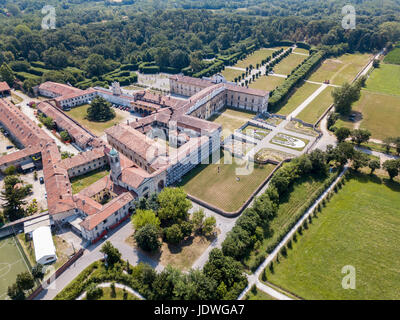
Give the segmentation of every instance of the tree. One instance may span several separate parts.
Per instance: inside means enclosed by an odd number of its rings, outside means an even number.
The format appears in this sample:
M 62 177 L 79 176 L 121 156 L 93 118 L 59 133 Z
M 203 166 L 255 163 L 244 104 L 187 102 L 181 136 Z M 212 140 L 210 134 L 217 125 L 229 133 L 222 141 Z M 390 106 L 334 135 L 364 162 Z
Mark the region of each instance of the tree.
M 351 132 L 351 137 L 352 141 L 356 143 L 359 147 L 362 143 L 365 143 L 369 141 L 371 134 L 372 133 L 365 129 L 356 129 L 352 131 Z
M 368 165 L 368 161 L 369 159 L 367 155 L 359 151 L 355 151 L 352 158 L 352 168 L 356 171 L 358 171 L 360 168 L 365 167 Z
M 383 142 L 385 149 L 386 153 L 388 153 L 389 155 L 391 147 L 393 142 L 394 142 L 394 139 L 390 137 L 388 137 L 384 139 Z
M 61 140 L 65 142 L 68 141 L 72 140 L 71 139 L 71 138 L 68 133 L 67 131 L 61 131 L 60 134 Z
M 169 227 L 164 230 L 165 234 L 166 242 L 172 244 L 178 244 L 182 241 L 184 237 L 180 227 L 178 224 L 175 224 L 170 227 Z
M 91 283 L 88 288 L 86 294 L 87 301 L 88 300 L 96 300 L 100 298 L 103 294 L 103 292 L 102 288 L 98 287 L 97 286 L 95 283 Z
M 350 129 L 345 127 L 340 127 L 342 128 L 338 128 L 335 132 L 335 135 L 339 143 L 344 141 L 349 137 L 351 133 Z
M 22 290 L 26 291 L 32 289 L 34 286 L 34 279 L 32 275 L 27 271 L 17 275 L 16 281 L 16 285 Z
M 16 174 L 16 167 L 12 165 L 7 168 L 3 170 L 4 174 L 7 176 L 11 176 Z
M 180 227 L 184 238 L 185 238 L 191 235 L 193 231 L 193 225 L 191 221 L 183 221 L 182 223 L 181 221 Z
M 214 230 L 216 226 L 216 218 L 212 216 L 208 217 L 204 220 L 204 221 L 202 229 L 203 234 L 204 234 L 207 236 L 211 234 Z
M 200 209 L 192 213 L 191 221 L 192 221 L 193 226 L 195 230 L 199 230 L 202 228 L 204 219 L 205 218 L 205 214 L 203 209 Z
M 4 215 L 8 221 L 14 221 L 21 218 L 25 216 L 25 212 L 24 208 L 26 204 L 24 200 L 31 190 L 32 186 L 28 185 L 20 187 L 19 185 L 23 183 L 17 176 L 6 176 L 4 180 L 4 189 L 1 193 L 0 198 L 5 202 L 3 205 L 4 212 L 3 210 Z
M 396 177 L 399 173 L 399 167 L 400 169 L 399 160 L 388 160 L 383 163 L 383 169 L 387 171 L 389 175 L 391 180 Z
M 160 225 L 160 221 L 158 217 L 157 218 L 153 210 L 144 210 L 138 209 L 140 210 L 136 210 L 136 212 L 132 217 L 132 222 L 135 229 L 136 230 L 137 230 L 148 224 L 151 224 L 157 227 L 161 226 Z
M 1 67 L 0 68 L 0 77 L 1 81 L 5 81 L 11 87 L 13 86 L 15 79 L 14 73 L 6 63 L 3 63 Z
M 157 250 L 161 247 L 161 243 L 159 240 L 159 230 L 156 226 L 149 224 L 148 224 L 136 231 L 134 237 L 136 242 L 141 249 L 152 252 Z
M 258 197 L 256 198 L 252 207 L 258 215 L 263 223 L 265 223 L 273 219 L 273 218 L 276 214 L 277 210 L 277 206 L 271 201 L 269 194 L 265 193 Z
M 355 84 L 356 85 L 352 85 L 345 83 L 339 88 L 335 88 L 332 93 L 332 96 L 334 99 L 335 110 L 342 115 L 346 115 L 350 114 L 352 104 L 360 98 L 360 86 Z
M 158 196 L 159 208 L 158 215 L 161 220 L 169 220 L 173 222 L 186 221 L 188 216 L 188 212 L 192 205 L 190 201 L 186 198 L 186 194 L 182 188 L 164 188 Z
M 86 116 L 89 121 L 101 122 L 105 122 L 115 118 L 116 114 L 114 110 L 112 109 L 111 104 L 103 98 L 101 97 L 96 97 L 92 102 L 90 106 L 87 110 L 87 116 Z
M 108 68 L 108 67 L 104 58 L 104 57 L 98 54 L 91 54 L 86 61 L 85 66 L 89 76 L 93 77 L 94 76 L 98 76 L 103 74 L 107 72 Z
M 375 159 L 373 159 L 368 162 L 368 166 L 371 170 L 370 174 L 372 175 L 373 174 L 375 170 L 377 170 L 381 168 L 380 161 Z
M 7 293 L 11 300 L 25 300 L 25 295 L 23 290 L 15 283 L 7 288 Z
M 325 153 L 319 149 L 316 149 L 311 152 L 308 156 L 311 162 L 312 166 L 312 172 L 319 174 L 321 174 L 319 173 L 325 174 L 327 170 L 327 158 Z
M 379 68 L 380 66 L 380 61 L 378 59 L 374 59 L 373 63 L 373 67 L 375 68 Z
M 190 60 L 189 55 L 185 52 L 181 50 L 177 49 L 179 50 L 175 50 L 172 52 L 170 54 L 169 62 L 171 67 L 179 69 L 179 70 L 186 67 L 190 64 Z
M 36 264 L 32 269 L 32 276 L 36 279 L 43 279 L 44 275 L 44 268 L 42 264 Z
M 115 263 L 119 262 L 121 258 L 121 254 L 118 249 L 113 246 L 110 241 L 106 241 L 103 245 L 100 251 L 102 253 L 106 256 L 106 261 L 109 266 L 113 266 Z

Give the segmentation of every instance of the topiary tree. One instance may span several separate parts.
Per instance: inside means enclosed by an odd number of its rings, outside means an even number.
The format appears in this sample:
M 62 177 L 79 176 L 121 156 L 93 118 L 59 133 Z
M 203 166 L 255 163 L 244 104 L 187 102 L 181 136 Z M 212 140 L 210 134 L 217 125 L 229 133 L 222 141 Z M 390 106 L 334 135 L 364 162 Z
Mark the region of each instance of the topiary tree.
M 159 240 L 159 229 L 153 225 L 149 224 L 148 224 L 136 231 L 134 237 L 137 244 L 140 248 L 146 251 L 153 252 L 157 250 L 161 247 L 161 243 Z

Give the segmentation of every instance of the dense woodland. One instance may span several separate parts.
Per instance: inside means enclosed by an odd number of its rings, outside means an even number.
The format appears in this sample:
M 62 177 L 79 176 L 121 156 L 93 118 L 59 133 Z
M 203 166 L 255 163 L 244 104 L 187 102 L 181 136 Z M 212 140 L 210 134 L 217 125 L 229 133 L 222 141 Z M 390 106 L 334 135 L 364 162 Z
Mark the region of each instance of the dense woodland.
M 288 0 L 284 1 L 273 0 L 267 2 L 258 0 L 240 1 L 197 1 L 191 0 L 171 1 L 131 0 L 122 2 L 70 0 L 61 1 L 21 0 L 0 0 L 0 64 L 7 63 L 27 88 L 41 81 L 52 80 L 67 82 L 83 87 L 118 80 L 123 83 L 134 82 L 136 78 L 133 72 L 138 69 L 143 72 L 179 72 L 188 67 L 195 73 L 211 66 L 202 58 L 225 57 L 238 53 L 244 54 L 261 46 L 272 45 L 284 40 L 307 43 L 312 46 L 339 47 L 338 52 L 371 51 L 380 49 L 389 43 L 400 40 L 400 1 L 356 1 L 357 28 L 353 30 L 344 30 L 341 25 L 343 1 Z M 57 24 L 56 30 L 41 30 L 42 17 L 41 8 L 45 5 L 56 6 Z

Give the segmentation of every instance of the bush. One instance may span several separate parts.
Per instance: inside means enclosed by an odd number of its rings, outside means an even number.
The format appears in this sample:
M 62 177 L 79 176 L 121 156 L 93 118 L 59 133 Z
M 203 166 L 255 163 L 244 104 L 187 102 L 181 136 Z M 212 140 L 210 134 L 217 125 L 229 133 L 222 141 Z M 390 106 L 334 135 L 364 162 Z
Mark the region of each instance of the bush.
M 103 292 L 102 288 L 98 287 L 97 287 L 95 283 L 92 283 L 89 287 L 87 291 L 86 296 L 87 300 L 97 300 L 102 297 L 103 293 Z
M 140 248 L 146 251 L 154 251 L 158 250 L 161 246 L 161 242 L 159 240 L 159 231 L 157 227 L 153 225 L 149 224 L 148 224 L 141 228 L 142 229 L 137 230 L 134 236 L 136 242 Z
M 179 225 L 177 224 L 175 224 L 170 227 L 166 228 L 164 231 L 166 242 L 172 244 L 179 244 L 184 238 L 184 236 Z

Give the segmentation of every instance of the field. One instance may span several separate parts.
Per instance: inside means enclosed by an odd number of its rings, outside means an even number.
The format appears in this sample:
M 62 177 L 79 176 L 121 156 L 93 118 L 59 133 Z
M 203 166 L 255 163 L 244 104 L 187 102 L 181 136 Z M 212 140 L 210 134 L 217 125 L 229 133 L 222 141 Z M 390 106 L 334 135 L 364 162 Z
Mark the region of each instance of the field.
M 241 75 L 242 75 L 243 71 L 244 73 L 245 71 L 238 70 L 229 68 L 230 67 L 226 67 L 221 73 L 226 79 L 228 81 L 234 81 L 235 78 Z
M 242 126 L 250 120 L 255 117 L 255 114 L 242 111 L 239 111 L 231 109 L 226 109 L 220 114 L 212 117 L 208 120 L 222 125 L 222 136 L 225 138 L 234 132 L 234 131 Z
M 256 291 L 254 294 L 253 290 L 250 290 L 248 294 L 246 295 L 245 300 L 277 300 L 263 291 L 257 288 L 256 287 Z
M 298 114 L 297 118 L 298 118 L 308 123 L 314 124 L 319 118 L 329 107 L 333 103 L 333 99 L 331 93 L 334 88 L 329 86 L 322 91 L 303 111 Z
M 95 134 L 99 136 L 103 135 L 106 129 L 111 127 L 116 124 L 120 123 L 125 119 L 116 111 L 116 117 L 110 121 L 104 122 L 93 122 L 86 119 L 85 118 L 87 114 L 87 110 L 89 107 L 89 105 L 83 105 L 78 107 L 73 108 L 69 111 L 65 113 L 69 116 L 78 122 L 83 126 L 91 131 Z
M 357 175 L 347 182 L 340 191 L 336 194 L 303 234 L 288 252 L 288 258 L 280 259 L 280 263 L 274 265 L 274 274 L 267 272 L 267 280 L 306 299 L 400 299 L 400 275 L 399 264 L 400 248 L 398 244 L 400 240 L 400 185 L 365 175 Z M 342 268 L 348 265 L 354 266 L 356 273 L 356 290 L 344 290 L 341 285 L 344 276 L 341 272 Z
M 244 69 L 252 64 L 255 68 L 257 63 L 261 63 L 261 61 L 272 55 L 273 51 L 273 50 L 262 48 L 249 55 L 244 59 L 237 62 L 234 66 L 235 67 L 242 68 Z M 278 51 L 279 48 L 274 49 Z
M 366 86 L 366 90 L 377 92 L 389 94 L 400 95 L 400 65 L 389 64 L 381 63 L 379 68 L 374 69 L 367 81 Z
M 309 50 L 301 48 L 298 48 L 297 46 L 293 52 L 305 54 L 309 54 Z
M 306 56 L 302 55 L 295 54 L 291 54 L 287 57 L 282 59 L 282 61 L 280 62 L 273 68 L 274 72 L 278 74 L 289 75 L 294 68 L 307 58 Z
M 394 49 L 387 54 L 384 60 L 385 63 L 394 64 L 400 65 L 400 47 L 398 47 Z
M 86 188 L 95 182 L 99 180 L 110 173 L 109 172 L 108 170 L 103 170 L 99 169 L 101 170 L 96 170 L 83 175 L 77 177 L 71 178 L 72 190 L 73 194 L 79 193 L 82 190 Z
M 233 212 L 239 209 L 257 188 L 264 181 L 274 168 L 274 166 L 269 164 L 262 166 L 254 165 L 253 171 L 247 175 L 237 175 L 236 169 L 241 167 L 232 159 L 233 164 L 224 164 L 225 157 L 221 156 L 220 162 L 207 165 L 203 164 L 199 165 L 184 177 L 181 185 L 187 193 L 220 208 L 228 212 Z M 241 181 L 237 181 L 237 176 Z M 247 170 L 244 166 L 242 169 Z M 249 166 L 249 171 L 252 169 Z
M 271 75 L 267 76 L 264 75 L 257 79 L 249 85 L 249 88 L 258 89 L 266 91 L 271 91 L 273 90 L 280 85 L 286 80 L 282 77 L 272 76 Z
M 323 186 L 326 179 L 325 177 L 315 176 L 305 176 L 295 182 L 281 200 L 278 212 L 275 218 L 271 221 L 270 228 L 271 230 L 268 236 L 265 237 L 258 251 L 261 252 L 266 252 L 267 248 L 276 242 L 282 234 L 297 218 L 298 211 L 302 208 L 306 199 L 313 197 L 313 195 L 318 193 Z M 243 262 L 249 267 L 254 261 L 256 252 L 254 252 Z
M 280 110 L 275 111 L 275 113 L 286 115 L 290 114 L 292 112 L 303 102 L 313 93 L 320 87 L 319 85 L 305 82 L 301 87 L 297 88 L 295 92 L 290 96 L 289 100 L 285 103 Z
M 13 237 L 10 237 L 0 240 L 0 300 L 8 299 L 7 292 L 7 288 L 14 283 L 18 274 L 29 270 L 28 266 L 23 257 Z
M 319 68 L 310 76 L 309 80 L 311 81 L 322 82 L 329 79 L 331 84 L 341 85 L 345 82 L 351 82 L 362 68 L 366 65 L 372 56 L 369 54 L 346 54 L 339 57 L 333 59 L 329 59 L 325 60 Z
M 382 140 L 388 137 L 395 137 L 400 136 L 400 96 L 375 93 L 362 90 L 360 100 L 355 103 L 353 107 L 353 111 L 361 112 L 363 118 L 361 123 L 361 127 L 369 130 L 372 134 L 371 138 Z M 347 122 L 350 126 L 351 122 Z

